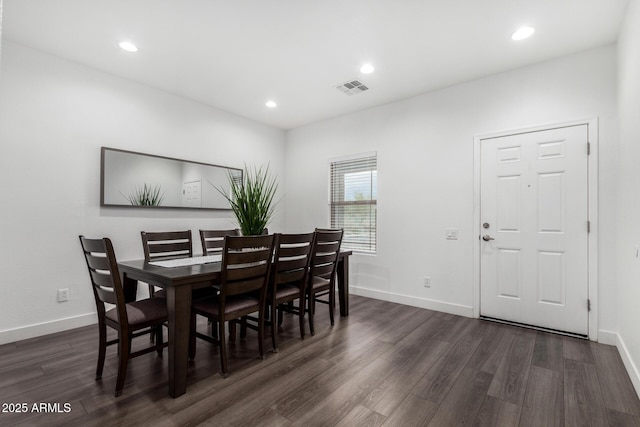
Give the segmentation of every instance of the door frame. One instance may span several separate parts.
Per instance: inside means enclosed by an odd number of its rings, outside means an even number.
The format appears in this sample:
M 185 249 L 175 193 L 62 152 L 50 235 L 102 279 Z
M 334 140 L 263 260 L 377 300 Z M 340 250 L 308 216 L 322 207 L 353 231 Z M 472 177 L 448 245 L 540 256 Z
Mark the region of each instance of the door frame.
M 592 306 L 588 314 L 588 338 L 593 341 L 598 341 L 598 229 L 598 133 L 598 116 L 590 118 L 551 123 L 475 135 L 474 140 L 474 195 L 472 236 L 474 240 L 473 251 L 473 317 L 480 318 L 480 294 L 481 286 L 480 279 L 481 251 L 480 230 L 481 214 L 480 208 L 481 202 L 481 141 L 486 139 L 521 134 L 579 125 L 587 125 L 588 139 L 590 146 L 590 154 L 588 158 L 588 215 L 590 223 L 590 232 L 588 236 L 588 297 Z

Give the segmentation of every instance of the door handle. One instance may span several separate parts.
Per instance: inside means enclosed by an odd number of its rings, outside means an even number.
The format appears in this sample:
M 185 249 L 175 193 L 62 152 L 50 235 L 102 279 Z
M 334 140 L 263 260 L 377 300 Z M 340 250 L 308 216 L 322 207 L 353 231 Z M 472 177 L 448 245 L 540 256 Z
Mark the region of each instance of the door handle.
M 495 240 L 495 238 L 492 238 L 492 237 L 488 235 L 485 235 L 481 238 L 485 241 L 488 241 Z

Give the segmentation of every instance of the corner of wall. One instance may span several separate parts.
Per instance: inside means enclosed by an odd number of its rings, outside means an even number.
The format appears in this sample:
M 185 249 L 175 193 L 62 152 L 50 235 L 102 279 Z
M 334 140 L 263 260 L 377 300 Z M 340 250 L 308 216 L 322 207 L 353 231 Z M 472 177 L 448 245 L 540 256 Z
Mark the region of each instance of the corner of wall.
M 630 354 L 624 341 L 620 335 L 616 334 L 617 338 L 616 343 L 617 348 L 624 365 L 631 380 L 637 395 L 640 396 L 640 373 Z

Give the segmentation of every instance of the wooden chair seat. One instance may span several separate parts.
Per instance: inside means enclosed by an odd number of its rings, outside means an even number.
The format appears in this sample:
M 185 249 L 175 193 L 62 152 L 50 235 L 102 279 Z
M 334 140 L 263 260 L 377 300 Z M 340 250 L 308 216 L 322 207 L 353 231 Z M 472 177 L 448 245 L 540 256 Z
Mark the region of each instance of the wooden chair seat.
M 320 290 L 327 289 L 329 288 L 331 284 L 331 280 L 321 277 L 315 276 L 310 279 L 311 282 L 310 285 L 312 289 L 316 290 Z
M 224 312 L 227 316 L 231 315 L 240 316 L 258 311 L 260 300 L 252 295 L 241 295 L 237 296 L 227 297 L 224 308 Z M 192 308 L 196 313 L 206 317 L 217 316 L 219 315 L 219 303 L 218 298 L 207 298 L 193 301 Z
M 129 327 L 137 329 L 147 327 L 165 321 L 168 316 L 166 301 L 158 298 L 153 298 L 137 301 L 125 304 Z M 118 323 L 118 311 L 115 307 L 105 312 L 105 318 L 114 322 Z
M 276 300 L 280 300 L 291 297 L 298 297 L 300 293 L 299 287 L 291 285 L 281 285 L 275 293 Z

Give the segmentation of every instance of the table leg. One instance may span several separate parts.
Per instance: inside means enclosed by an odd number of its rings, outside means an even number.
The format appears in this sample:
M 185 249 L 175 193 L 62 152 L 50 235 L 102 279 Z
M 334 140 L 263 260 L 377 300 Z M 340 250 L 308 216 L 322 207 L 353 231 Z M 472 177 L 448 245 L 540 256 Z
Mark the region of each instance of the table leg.
M 169 359 L 168 363 L 169 373 L 169 393 L 171 397 L 178 397 L 186 392 L 186 386 L 188 363 L 189 335 L 191 303 L 191 297 L 192 291 L 190 286 L 171 286 L 166 288 L 167 292 L 167 305 L 169 321 Z
M 347 257 L 340 257 L 338 262 L 337 269 L 338 292 L 339 296 L 340 314 L 341 317 L 347 317 L 349 314 L 349 262 Z
M 137 295 L 137 289 L 138 281 L 130 278 L 125 273 L 122 280 L 124 297 L 126 303 L 136 301 Z

